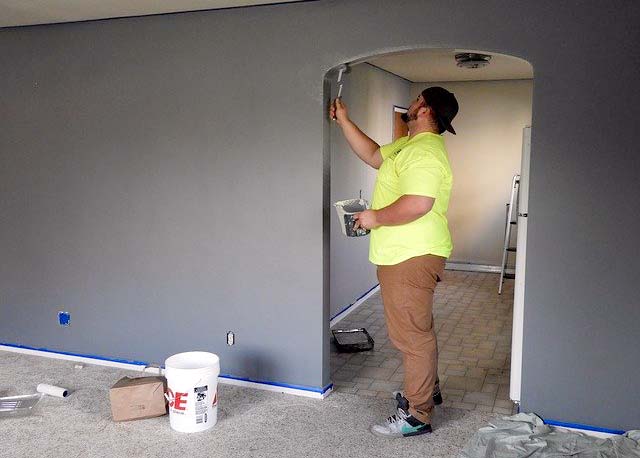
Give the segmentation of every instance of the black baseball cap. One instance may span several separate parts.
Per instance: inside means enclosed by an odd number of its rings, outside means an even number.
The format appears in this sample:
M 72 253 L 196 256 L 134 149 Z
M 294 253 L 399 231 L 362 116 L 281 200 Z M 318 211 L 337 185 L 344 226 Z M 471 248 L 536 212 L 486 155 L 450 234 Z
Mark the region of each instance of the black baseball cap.
M 451 124 L 457 113 L 459 108 L 458 103 L 453 93 L 441 87 L 435 86 L 425 89 L 421 93 L 427 105 L 433 109 L 441 133 L 446 130 L 455 135 L 456 133 Z

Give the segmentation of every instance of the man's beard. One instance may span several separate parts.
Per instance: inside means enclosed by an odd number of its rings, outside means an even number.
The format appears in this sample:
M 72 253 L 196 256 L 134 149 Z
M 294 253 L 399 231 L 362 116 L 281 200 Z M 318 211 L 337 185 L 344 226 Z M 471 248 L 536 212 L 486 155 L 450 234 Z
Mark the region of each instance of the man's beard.
M 414 115 L 410 115 L 407 111 L 407 113 L 403 113 L 401 114 L 401 118 L 403 122 L 407 123 L 410 121 L 414 121 L 418 118 L 417 117 L 414 113 Z

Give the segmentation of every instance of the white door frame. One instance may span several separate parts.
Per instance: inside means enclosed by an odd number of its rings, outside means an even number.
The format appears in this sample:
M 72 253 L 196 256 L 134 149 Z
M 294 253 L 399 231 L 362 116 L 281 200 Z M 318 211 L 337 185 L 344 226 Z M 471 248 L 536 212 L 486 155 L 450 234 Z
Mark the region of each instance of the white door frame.
M 510 399 L 519 404 L 521 397 L 523 332 L 524 322 L 523 317 L 524 307 L 525 275 L 528 207 L 531 130 L 531 126 L 526 126 L 523 130 L 523 140 L 518 204 L 516 256 L 514 292 L 511 361 L 510 388 Z

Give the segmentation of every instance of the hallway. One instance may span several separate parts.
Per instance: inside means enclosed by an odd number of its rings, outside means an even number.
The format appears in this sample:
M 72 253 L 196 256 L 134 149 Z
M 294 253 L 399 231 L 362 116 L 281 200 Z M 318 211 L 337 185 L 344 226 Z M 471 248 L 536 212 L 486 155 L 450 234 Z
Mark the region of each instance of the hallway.
M 506 280 L 502 295 L 497 294 L 498 274 L 455 271 L 446 271 L 443 281 L 436 288 L 434 304 L 434 317 L 439 349 L 439 375 L 445 406 L 470 410 L 508 414 L 515 413 L 515 406 L 509 399 L 510 356 L 513 296 L 513 281 Z M 393 347 L 387 335 L 381 298 L 378 292 L 336 325 L 334 329 L 366 328 L 376 343 L 372 352 L 350 353 L 337 353 L 333 344 L 331 350 L 331 372 L 335 390 L 369 397 L 392 398 L 392 391 L 402 389 L 403 372 L 400 353 Z

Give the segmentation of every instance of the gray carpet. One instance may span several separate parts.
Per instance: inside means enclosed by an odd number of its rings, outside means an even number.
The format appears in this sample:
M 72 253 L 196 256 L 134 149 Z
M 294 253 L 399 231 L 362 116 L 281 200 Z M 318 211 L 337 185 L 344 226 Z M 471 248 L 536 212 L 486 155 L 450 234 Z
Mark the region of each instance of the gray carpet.
M 116 423 L 111 421 L 108 388 L 122 376 L 142 374 L 104 367 L 88 365 L 81 369 L 76 369 L 73 362 L 23 355 L 0 351 L 0 397 L 34 393 L 38 383 L 45 383 L 70 388 L 73 392 L 65 399 L 44 396 L 33 415 L 21 418 L 0 418 L 0 457 L 128 457 L 327 457 L 454 457 L 458 455 L 477 430 L 497 414 L 440 407 L 433 422 L 434 433 L 411 438 L 392 440 L 375 437 L 367 430 L 370 424 L 390 415 L 394 402 L 390 399 L 369 398 L 336 392 L 323 401 L 226 385 L 219 385 L 218 425 L 204 433 L 182 434 L 170 430 L 168 416 L 130 422 Z

